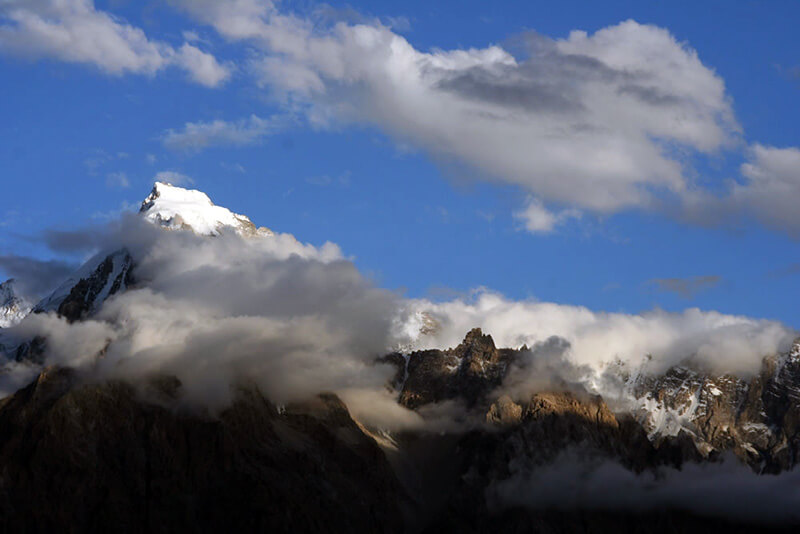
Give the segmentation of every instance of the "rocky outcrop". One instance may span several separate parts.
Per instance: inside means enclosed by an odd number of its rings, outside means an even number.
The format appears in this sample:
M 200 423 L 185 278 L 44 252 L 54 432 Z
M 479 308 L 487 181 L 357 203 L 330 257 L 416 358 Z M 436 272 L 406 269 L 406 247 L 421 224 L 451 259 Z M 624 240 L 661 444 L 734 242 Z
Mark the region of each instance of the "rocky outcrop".
M 676 466 L 700 456 L 684 456 L 679 443 L 668 440 L 658 449 L 650 442 L 641 426 L 631 417 L 615 415 L 600 397 L 570 392 L 540 392 L 522 403 L 503 396 L 489 408 L 487 415 L 495 431 L 474 430 L 463 437 L 449 449 L 455 452 L 454 467 L 427 470 L 431 477 L 449 477 L 449 482 L 437 482 L 447 496 L 425 526 L 424 532 L 549 532 L 592 533 L 617 532 L 678 533 L 695 532 L 788 532 L 790 528 L 768 525 L 746 525 L 719 518 L 697 516 L 681 510 L 617 510 L 567 505 L 562 508 L 510 506 L 493 497 L 493 488 L 509 479 L 550 465 L 566 452 L 588 463 L 615 462 L 636 473 L 660 466 Z M 558 488 L 544 488 L 557 493 Z
M 81 279 L 71 289 L 69 293 L 58 307 L 57 312 L 71 322 L 78 320 L 89 315 L 99 309 L 103 302 L 111 296 L 123 291 L 133 284 L 133 261 L 129 253 L 123 249 L 107 256 L 89 276 Z
M 40 301 L 34 309 L 34 313 L 56 312 L 71 322 L 79 320 L 89 316 L 99 310 L 105 300 L 114 295 L 122 292 L 134 284 L 133 272 L 134 266 L 133 259 L 128 251 L 123 248 L 110 254 L 96 256 L 83 265 L 78 271 L 48 296 Z
M 32 384 L 0 402 L 0 531 L 53 531 L 68 526 L 75 531 L 210 531 L 215 530 L 369 532 L 724 532 L 770 531 L 772 525 L 751 526 L 669 509 L 613 510 L 572 503 L 565 507 L 520 506 L 500 499 L 497 488 L 573 457 L 590 465 L 612 463 L 631 474 L 654 473 L 660 468 L 713 460 L 721 451 L 732 450 L 763 472 L 795 465 L 799 352 L 765 360 L 763 372 L 749 380 L 705 374 L 683 366 L 656 377 L 642 374 L 630 378 L 631 391 L 655 404 L 633 413 L 612 411 L 604 399 L 579 388 L 544 389 L 516 398 L 498 388 L 523 352 L 497 348 L 491 337 L 474 328 L 455 349 L 386 355 L 381 361 L 395 365 L 398 372 L 387 386 L 397 389 L 399 402 L 423 415 L 433 403 L 456 400 L 470 424 L 425 428 L 394 434 L 368 428 L 353 419 L 344 404 L 334 395 L 322 394 L 299 405 L 275 406 L 254 387 L 237 388 L 234 403 L 217 415 L 181 405 L 181 383 L 165 375 L 142 383 L 88 383 L 73 371 L 47 367 Z M 652 416 L 661 406 L 678 414 L 676 431 L 654 430 Z M 768 427 L 768 434 L 754 433 L 757 422 Z M 757 465 L 748 446 L 759 452 Z M 691 413 L 680 410 L 691 404 Z
M 764 359 L 760 372 L 752 377 L 738 377 L 730 374 L 716 375 L 687 366 L 675 367 L 660 375 L 641 374 L 631 380 L 631 394 L 639 403 L 634 413 L 655 443 L 683 432 L 691 437 L 700 453 L 706 457 L 712 457 L 729 450 L 758 471 L 774 473 L 794 468 L 800 458 L 800 344 L 796 343 L 789 353 Z
M 469 407 L 485 399 L 486 395 L 501 383 L 516 352 L 512 349 L 497 349 L 490 335 L 484 335 L 480 328 L 475 328 L 468 333 L 462 343 L 454 348 L 443 350 L 429 350 L 413 352 L 408 358 L 407 373 L 399 398 L 400 404 L 413 409 L 431 403 L 454 399 L 462 399 Z

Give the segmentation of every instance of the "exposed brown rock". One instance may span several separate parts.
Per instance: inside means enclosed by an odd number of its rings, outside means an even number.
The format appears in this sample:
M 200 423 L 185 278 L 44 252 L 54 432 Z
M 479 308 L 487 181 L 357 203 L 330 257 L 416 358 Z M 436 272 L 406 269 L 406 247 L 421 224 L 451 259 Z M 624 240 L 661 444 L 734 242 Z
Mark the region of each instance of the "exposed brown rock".
M 496 402 L 492 404 L 486 415 L 486 421 L 493 424 L 506 426 L 519 424 L 522 419 L 522 406 L 513 402 L 509 396 L 503 394 Z
M 486 395 L 500 384 L 516 351 L 509 349 L 497 349 L 490 335 L 483 334 L 480 328 L 475 328 L 468 333 L 462 343 L 456 347 L 444 351 L 438 350 L 417 351 L 410 355 L 407 370 L 407 377 L 400 395 L 400 403 L 406 407 L 414 409 L 427 404 L 453 399 L 463 399 L 469 407 L 485 399 Z

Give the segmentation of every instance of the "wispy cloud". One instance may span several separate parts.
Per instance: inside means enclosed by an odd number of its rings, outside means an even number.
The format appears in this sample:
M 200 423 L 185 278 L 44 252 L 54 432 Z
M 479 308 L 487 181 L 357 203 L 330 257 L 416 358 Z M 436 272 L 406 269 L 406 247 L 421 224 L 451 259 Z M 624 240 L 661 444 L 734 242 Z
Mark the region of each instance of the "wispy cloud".
M 111 172 L 106 175 L 106 185 L 109 187 L 127 188 L 130 187 L 130 182 L 125 172 Z
M 553 232 L 557 227 L 565 223 L 571 219 L 577 219 L 581 218 L 581 212 L 575 209 L 566 209 L 558 211 L 549 211 L 540 200 L 532 197 L 530 197 L 525 208 L 514 213 L 514 218 L 522 222 L 524 229 L 531 233 L 538 234 L 545 234 Z
M 685 278 L 659 278 L 650 280 L 649 283 L 661 291 L 675 293 L 684 298 L 689 299 L 693 298 L 697 293 L 714 288 L 722 282 L 722 277 L 715 275 L 709 275 L 705 276 L 696 276 Z
M 770 278 L 777 279 L 785 278 L 800 275 L 800 263 L 793 263 L 783 268 L 777 269 L 769 272 L 768 275 Z
M 216 120 L 207 122 L 188 122 L 179 130 L 169 129 L 162 134 L 161 139 L 164 146 L 170 150 L 196 152 L 215 146 L 243 146 L 255 144 L 264 138 L 280 129 L 284 123 L 284 119 L 274 118 L 264 119 L 252 114 L 249 118 L 242 119 L 235 121 Z

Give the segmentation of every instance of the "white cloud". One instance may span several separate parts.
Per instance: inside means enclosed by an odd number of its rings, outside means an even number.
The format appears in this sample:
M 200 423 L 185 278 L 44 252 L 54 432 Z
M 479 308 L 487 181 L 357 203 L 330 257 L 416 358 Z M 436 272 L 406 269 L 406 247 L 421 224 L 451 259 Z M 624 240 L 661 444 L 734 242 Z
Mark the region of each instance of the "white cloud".
M 208 122 L 187 122 L 181 130 L 168 129 L 162 136 L 163 145 L 172 150 L 198 151 L 213 146 L 242 146 L 255 143 L 264 137 L 274 132 L 278 127 L 278 121 L 274 119 L 264 119 L 252 114 L 249 118 L 230 122 L 222 120 L 216 120 Z
M 233 39 L 254 38 L 263 35 L 268 29 L 264 21 L 266 17 L 274 12 L 273 2 L 269 0 L 230 0 L 223 2 L 216 0 L 166 0 L 171 4 L 184 10 L 203 23 L 214 26 L 217 31 L 225 37 Z
M 683 200 L 683 215 L 693 222 L 712 225 L 730 221 L 749 222 L 756 220 L 767 226 L 783 231 L 796 238 L 800 236 L 800 211 L 796 209 L 800 202 L 800 147 L 775 147 L 755 144 L 748 147 L 746 154 L 747 161 L 740 166 L 740 180 L 731 180 L 718 192 L 699 189 L 687 193 Z
M 550 233 L 558 226 L 566 222 L 567 220 L 581 217 L 581 213 L 577 210 L 571 209 L 562 210 L 557 212 L 549 211 L 540 200 L 530 196 L 525 207 L 522 211 L 515 212 L 514 217 L 523 222 L 525 229 L 531 233 L 536 233 L 543 234 Z
M 563 40 L 528 34 L 526 56 L 517 58 L 499 46 L 423 52 L 379 22 L 315 26 L 313 21 L 281 13 L 271 2 L 250 1 L 229 3 L 224 7 L 212 2 L 176 2 L 197 19 L 213 26 L 226 39 L 247 39 L 261 48 L 263 55 L 250 63 L 254 73 L 277 94 L 291 97 L 291 103 L 304 102 L 310 120 L 323 125 L 333 122 L 359 122 L 377 125 L 400 142 L 415 145 L 438 157 L 467 163 L 491 178 L 518 185 L 541 200 L 606 214 L 630 207 L 646 208 L 662 193 L 681 194 L 690 183 L 682 154 L 713 153 L 737 141 L 739 130 L 722 80 L 698 59 L 696 52 L 661 28 L 627 21 L 589 35 L 576 30 Z
M 800 235 L 800 179 L 800 147 L 778 148 L 756 144 L 749 150 L 749 161 L 741 166 L 742 175 L 747 179 L 745 183 L 735 185 L 731 193 L 731 201 L 737 206 L 769 225 L 780 228 L 789 228 L 795 235 Z
M 425 300 L 411 301 L 404 319 L 397 323 L 396 330 L 411 333 L 415 315 L 423 311 L 431 315 L 439 325 L 439 329 L 414 341 L 414 346 L 420 348 L 456 346 L 470 329 L 477 327 L 492 335 L 499 347 L 519 347 L 525 343 L 530 347 L 556 336 L 568 342 L 567 359 L 577 365 L 585 365 L 598 372 L 618 359 L 634 366 L 642 363 L 648 354 L 653 356 L 654 370 L 667 368 L 692 355 L 710 368 L 724 372 L 757 372 L 763 357 L 788 348 L 797 333 L 777 322 L 730 315 L 691 308 L 679 313 L 655 310 L 639 314 L 596 312 L 583 307 L 531 300 L 515 301 L 483 289 L 474 298 L 435 303 Z
M 182 32 L 182 36 L 185 41 L 189 43 L 198 42 L 202 40 L 200 36 L 196 31 L 190 30 L 186 30 Z
M 172 184 L 177 186 L 190 185 L 195 183 L 193 179 L 187 175 L 174 171 L 160 171 L 154 176 L 154 181 Z
M 262 50 L 248 64 L 257 81 L 294 107 L 302 103 L 311 122 L 319 126 L 352 122 L 376 125 L 400 143 L 419 147 L 437 158 L 469 164 L 488 178 L 514 184 L 533 197 L 516 215 L 531 232 L 548 232 L 580 211 L 612 213 L 627 209 L 661 210 L 664 205 L 679 204 L 694 217 L 716 222 L 748 214 L 768 225 L 795 233 L 800 229 L 800 217 L 794 207 L 800 199 L 799 149 L 755 145 L 748 150 L 749 162 L 742 166 L 742 180 L 721 197 L 693 181 L 692 157 L 741 147 L 741 131 L 723 81 L 687 43 L 680 42 L 665 29 L 629 20 L 590 34 L 578 30 L 559 40 L 531 33 L 521 38 L 525 52 L 516 56 L 501 47 L 422 51 L 379 21 L 325 23 L 284 13 L 270 1 L 242 0 L 226 4 L 174 0 L 176 4 L 229 40 L 246 40 Z M 569 208 L 559 213 L 548 212 L 545 206 L 554 204 Z
M 346 392 L 361 405 L 354 409 L 377 424 L 384 415 L 387 424 L 412 425 L 415 419 L 397 408 L 396 400 L 383 391 L 395 369 L 373 365 L 375 357 L 401 345 L 422 348 L 456 346 L 468 330 L 478 326 L 493 336 L 498 346 L 518 347 L 526 343 L 548 362 L 510 374 L 505 386 L 520 392 L 541 383 L 546 371 L 577 370 L 587 387 L 600 389 L 604 369 L 618 359 L 634 367 L 652 357 L 648 369 L 656 373 L 691 356 L 714 371 L 747 373 L 759 370 L 762 357 L 788 348 L 796 332 L 776 322 L 690 309 L 678 314 L 656 310 L 640 314 L 594 312 L 582 307 L 535 301 L 514 301 L 484 290 L 472 298 L 435 303 L 425 300 L 405 300 L 395 293 L 376 287 L 331 242 L 319 247 L 301 243 L 289 234 L 276 234 L 268 238 L 244 238 L 232 233 L 208 239 L 187 231 L 164 231 L 133 214 L 125 214 L 99 231 L 73 233 L 70 240 L 83 247 L 90 241 L 98 250 L 117 250 L 124 245 L 135 260 L 137 285 L 107 301 L 97 316 L 74 326 L 47 314 L 36 314 L 5 334 L 23 340 L 39 334 L 55 340 L 45 362 L 82 366 L 105 377 L 133 378 L 163 373 L 177 375 L 189 400 L 217 405 L 229 402 L 230 386 L 242 380 L 257 384 L 275 402 L 304 398 L 322 391 Z M 424 310 L 438 326 L 429 333 L 420 335 L 420 326 L 432 324 L 420 316 Z M 94 358 L 103 349 L 103 359 Z
M 143 30 L 131 25 L 104 11 L 96 9 L 93 0 L 6 0 L 0 6 L 0 52 L 31 58 L 51 58 L 67 62 L 90 64 L 111 75 L 130 73 L 152 75 L 171 65 L 176 65 L 185 70 L 194 81 L 213 88 L 229 77 L 228 68 L 219 64 L 214 57 L 186 43 L 178 51 L 167 43 L 149 39 Z
M 198 83 L 210 87 L 216 87 L 228 79 L 231 76 L 230 67 L 219 64 L 213 55 L 202 51 L 196 47 L 185 42 L 177 52 L 176 57 L 176 63 L 182 66 L 190 75 L 193 80 Z

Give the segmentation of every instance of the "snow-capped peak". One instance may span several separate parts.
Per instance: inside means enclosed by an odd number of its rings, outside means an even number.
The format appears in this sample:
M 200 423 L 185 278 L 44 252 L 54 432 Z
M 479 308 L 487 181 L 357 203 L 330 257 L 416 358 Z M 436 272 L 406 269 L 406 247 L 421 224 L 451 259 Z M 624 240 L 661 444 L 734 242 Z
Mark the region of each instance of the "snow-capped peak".
M 28 301 L 17 294 L 14 287 L 15 282 L 12 278 L 0 284 L 0 328 L 4 328 L 12 326 L 16 324 L 20 321 L 31 311 L 32 305 Z
M 243 236 L 272 236 L 272 232 L 264 227 L 257 228 L 246 216 L 234 213 L 223 207 L 214 205 L 208 196 L 200 191 L 181 188 L 168 183 L 156 182 L 150 194 L 142 203 L 140 213 L 148 220 L 169 229 L 190 229 L 199 235 L 217 236 L 228 228 Z

